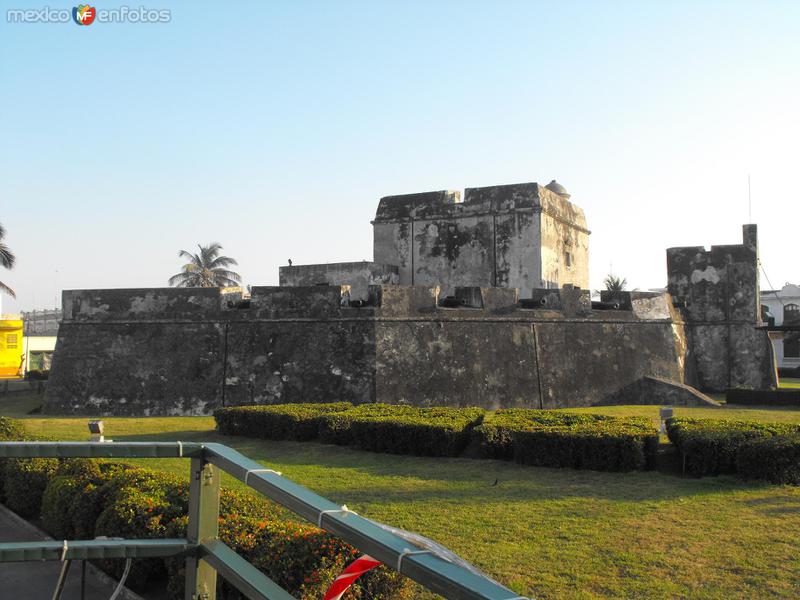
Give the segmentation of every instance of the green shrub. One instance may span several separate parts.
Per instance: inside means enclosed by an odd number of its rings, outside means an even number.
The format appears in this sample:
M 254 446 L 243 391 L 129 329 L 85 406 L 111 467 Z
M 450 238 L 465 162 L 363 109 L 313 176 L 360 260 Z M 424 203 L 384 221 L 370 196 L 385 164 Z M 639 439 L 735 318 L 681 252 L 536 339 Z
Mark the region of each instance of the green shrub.
M 658 443 L 657 430 L 649 419 L 636 417 L 621 418 L 601 415 L 558 412 L 530 409 L 507 409 L 497 411 L 492 418 L 474 429 L 473 434 L 481 456 L 487 458 L 511 460 L 530 465 L 613 471 L 650 468 L 654 466 Z
M 77 497 L 83 493 L 87 485 L 99 482 L 103 476 L 98 463 L 94 460 L 79 458 L 61 460 L 57 468 L 55 476 L 49 480 L 42 497 L 41 516 L 43 528 L 57 539 L 76 539 L 76 533 L 72 509 Z M 91 533 L 84 538 L 92 538 Z
M 222 541 L 294 596 L 303 599 L 320 599 L 338 574 L 360 554 L 356 549 L 316 527 L 291 521 L 279 521 L 253 516 L 228 514 L 220 518 L 219 536 Z M 380 567 L 358 579 L 347 595 L 347 599 L 402 600 L 412 597 L 410 582 L 404 577 L 384 567 Z M 183 559 L 168 560 L 169 579 L 168 590 L 175 600 L 183 598 L 185 570 Z M 244 597 L 218 577 L 218 599 L 223 600 L 239 600 Z M 186 537 L 187 517 L 181 517 L 170 524 L 167 531 L 169 537 Z
M 369 451 L 426 456 L 456 456 L 461 453 L 468 442 L 470 429 L 480 422 L 486 411 L 478 408 L 456 408 L 440 407 L 422 408 L 403 405 L 373 404 L 363 404 L 346 412 L 323 416 L 319 420 L 319 437 L 321 442 L 342 445 L 348 445 Z
M 30 369 L 25 375 L 25 379 L 31 381 L 46 381 L 49 379 L 50 369 Z
M 778 484 L 789 484 L 800 485 L 800 434 L 792 434 L 753 439 L 744 442 L 738 447 L 736 455 L 736 466 L 738 474 L 745 479 L 763 479 Z
M 318 438 L 325 443 L 348 445 L 371 451 L 434 456 L 457 456 L 469 441 L 469 429 L 480 421 L 484 413 L 483 409 L 426 408 L 381 404 L 367 404 L 354 407 L 349 402 L 325 404 L 290 404 L 266 406 L 232 407 L 216 410 L 215 417 L 219 433 L 279 440 L 288 439 L 302 441 Z
M 19 421 L 13 420 L 9 418 L 0 416 L 0 441 L 9 441 L 24 440 L 28 437 L 22 425 Z
M 40 514 L 43 494 L 51 477 L 55 475 L 58 470 L 59 463 L 58 459 L 48 458 L 33 458 L 29 459 L 9 459 L 5 466 L 4 488 L 6 506 L 19 515 L 26 518 L 37 518 Z
M 0 441 L 19 441 L 26 440 L 28 436 L 20 422 L 6 417 L 0 417 Z M 0 503 L 5 503 L 6 499 L 5 490 L 5 470 L 9 460 L 4 458 L 0 460 Z
M 318 428 L 319 441 L 323 443 L 344 446 L 350 445 L 353 441 L 351 426 L 352 422 L 352 416 L 347 413 L 334 413 L 336 414 L 324 415 L 317 420 Z
M 98 518 L 103 511 L 104 507 L 109 503 L 112 490 L 117 488 L 113 482 L 116 477 L 120 477 L 129 471 L 145 471 L 137 467 L 123 463 L 114 463 L 102 462 L 97 464 L 100 474 L 97 478 L 86 484 L 79 494 L 74 498 L 69 510 L 70 522 L 75 534 L 76 539 L 93 539 L 95 535 L 95 526 Z
M 768 438 L 775 436 L 800 432 L 800 425 L 793 424 L 707 419 L 673 418 L 667 420 L 667 431 L 670 441 L 676 446 L 683 456 L 685 471 L 696 476 L 715 475 L 736 472 L 736 454 L 740 446 L 749 440 Z
M 353 407 L 349 402 L 337 402 L 320 404 L 290 404 L 258 406 L 229 407 L 216 410 L 214 415 L 218 431 L 225 435 L 237 435 L 276 440 L 287 440 L 304 441 L 315 439 L 318 434 L 318 420 L 322 415 L 343 412 Z
M 350 444 L 360 449 L 369 451 L 422 456 L 458 456 L 469 442 L 471 429 L 480 423 L 485 413 L 484 409 L 472 408 L 448 408 L 444 407 L 422 408 L 399 406 L 393 406 L 389 413 L 384 415 L 375 414 L 369 410 L 354 409 L 344 415 L 350 418 Z
M 403 420 L 409 418 L 419 417 L 419 411 L 432 409 L 420 409 L 412 406 L 392 404 L 361 404 L 345 412 L 321 416 L 318 421 L 319 425 L 319 440 L 327 444 L 335 444 L 339 446 L 361 446 L 361 442 L 354 433 L 352 424 L 356 421 L 384 421 L 388 419 Z M 456 408 L 446 408 L 447 411 L 460 411 Z M 401 451 L 395 454 L 403 454 Z
M 180 516 L 181 508 L 172 505 L 166 500 L 164 491 L 145 491 L 130 487 L 124 487 L 117 492 L 113 502 L 108 504 L 98 518 L 95 528 L 95 536 L 120 537 L 130 539 L 155 538 L 165 538 L 166 527 L 171 520 Z M 163 559 L 141 559 L 133 561 L 128 578 L 129 584 L 134 589 L 141 589 L 151 581 L 166 577 L 166 571 Z M 102 568 L 116 577 L 120 577 L 124 566 L 122 561 L 106 560 L 101 562 Z
M 62 475 L 54 477 L 50 480 L 43 495 L 41 513 L 42 527 L 52 536 L 57 539 L 75 539 L 75 530 L 72 520 L 71 508 L 75 499 L 86 486 L 86 482 Z

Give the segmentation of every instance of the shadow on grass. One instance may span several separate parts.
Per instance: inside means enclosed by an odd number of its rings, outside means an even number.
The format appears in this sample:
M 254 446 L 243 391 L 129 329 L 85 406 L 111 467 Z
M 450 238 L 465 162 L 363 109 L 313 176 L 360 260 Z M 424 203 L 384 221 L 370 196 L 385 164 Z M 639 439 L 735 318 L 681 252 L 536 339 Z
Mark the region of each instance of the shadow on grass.
M 783 494 L 781 495 L 775 495 L 764 498 L 750 498 L 745 501 L 746 504 L 757 509 L 764 514 L 776 514 L 780 515 L 789 514 L 800 514 L 800 495 Z
M 272 441 L 233 436 L 223 436 L 212 430 L 187 430 L 154 434 L 115 436 L 116 440 L 137 441 L 174 441 L 213 442 L 228 445 L 248 457 L 272 466 L 279 466 L 289 477 L 324 494 L 356 494 L 362 502 L 462 501 L 494 503 L 501 502 L 528 502 L 538 499 L 590 498 L 609 501 L 654 502 L 763 487 L 763 484 L 749 483 L 731 477 L 683 478 L 673 472 L 637 471 L 623 473 L 525 466 L 510 462 L 480 459 L 419 457 L 365 452 L 344 447 L 308 442 Z
M 44 400 L 44 395 L 27 390 L 23 391 L 15 391 L 0 395 L 0 415 L 17 418 L 24 417 L 31 414 L 35 414 L 40 411 Z

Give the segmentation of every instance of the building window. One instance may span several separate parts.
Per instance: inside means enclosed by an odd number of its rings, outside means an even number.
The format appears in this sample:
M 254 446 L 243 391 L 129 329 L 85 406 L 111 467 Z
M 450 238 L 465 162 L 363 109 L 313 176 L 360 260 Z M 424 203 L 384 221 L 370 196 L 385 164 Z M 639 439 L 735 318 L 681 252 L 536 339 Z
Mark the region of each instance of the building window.
M 793 325 L 800 324 L 800 305 L 792 303 L 784 305 L 783 325 Z
M 10 350 L 18 348 L 18 334 L 7 334 L 6 339 L 6 348 Z
M 572 265 L 571 253 L 569 252 L 565 252 L 565 264 L 567 269 L 570 269 Z

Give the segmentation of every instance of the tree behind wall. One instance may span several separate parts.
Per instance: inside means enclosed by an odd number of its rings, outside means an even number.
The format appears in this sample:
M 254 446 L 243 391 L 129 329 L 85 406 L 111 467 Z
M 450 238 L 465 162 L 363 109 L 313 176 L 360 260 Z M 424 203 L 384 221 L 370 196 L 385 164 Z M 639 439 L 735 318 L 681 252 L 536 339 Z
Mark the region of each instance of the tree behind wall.
M 0 225 L 0 265 L 7 269 L 13 268 L 15 261 L 15 256 L 8 246 L 3 242 L 6 232 L 1 223 Z M 15 293 L 11 288 L 1 281 L 0 282 L 0 292 L 4 292 L 8 294 L 12 297 L 15 297 Z
M 199 253 L 191 253 L 185 250 L 179 251 L 179 257 L 189 261 L 181 267 L 181 272 L 169 278 L 169 285 L 179 287 L 219 287 L 238 286 L 242 277 L 237 273 L 228 269 L 231 266 L 236 265 L 237 261 L 232 258 L 220 255 L 223 246 L 216 241 L 206 246 L 198 245 Z
M 612 274 L 608 274 L 604 281 L 605 289 L 608 291 L 624 291 L 627 281 L 625 278 L 619 277 Z

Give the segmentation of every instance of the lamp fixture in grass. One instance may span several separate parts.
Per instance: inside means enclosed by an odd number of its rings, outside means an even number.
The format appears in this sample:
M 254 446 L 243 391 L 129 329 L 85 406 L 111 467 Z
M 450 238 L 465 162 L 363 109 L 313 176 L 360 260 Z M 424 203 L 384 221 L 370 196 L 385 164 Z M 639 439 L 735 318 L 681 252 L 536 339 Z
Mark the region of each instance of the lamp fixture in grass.
M 90 440 L 92 442 L 110 442 L 114 440 L 106 440 L 103 435 L 104 431 L 104 422 L 101 420 L 89 420 L 88 425 L 89 431 L 91 435 Z

